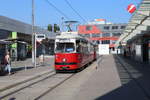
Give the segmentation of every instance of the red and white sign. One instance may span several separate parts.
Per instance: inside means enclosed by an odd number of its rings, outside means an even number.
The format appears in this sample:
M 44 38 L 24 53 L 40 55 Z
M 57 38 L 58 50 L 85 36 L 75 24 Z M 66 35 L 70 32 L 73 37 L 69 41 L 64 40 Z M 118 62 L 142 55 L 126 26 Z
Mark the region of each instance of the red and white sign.
M 134 4 L 130 4 L 129 6 L 128 4 L 127 10 L 129 13 L 133 13 L 136 9 L 136 6 Z

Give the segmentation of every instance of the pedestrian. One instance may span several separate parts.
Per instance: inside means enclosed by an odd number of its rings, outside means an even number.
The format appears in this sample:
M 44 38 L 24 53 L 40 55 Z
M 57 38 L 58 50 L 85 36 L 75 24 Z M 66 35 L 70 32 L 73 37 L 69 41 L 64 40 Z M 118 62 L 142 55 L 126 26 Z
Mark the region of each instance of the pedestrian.
M 9 75 L 11 74 L 11 70 L 10 61 L 10 53 L 7 51 L 5 55 L 4 61 L 5 67 L 5 71 L 7 71 Z

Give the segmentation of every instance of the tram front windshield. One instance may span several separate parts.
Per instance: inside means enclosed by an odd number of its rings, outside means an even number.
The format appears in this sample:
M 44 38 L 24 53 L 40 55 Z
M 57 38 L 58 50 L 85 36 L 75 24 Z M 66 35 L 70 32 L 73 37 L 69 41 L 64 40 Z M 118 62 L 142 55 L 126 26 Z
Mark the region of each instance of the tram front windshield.
M 61 43 L 57 42 L 56 45 L 56 47 L 55 52 L 58 53 L 71 53 L 75 51 L 75 48 L 74 43 Z

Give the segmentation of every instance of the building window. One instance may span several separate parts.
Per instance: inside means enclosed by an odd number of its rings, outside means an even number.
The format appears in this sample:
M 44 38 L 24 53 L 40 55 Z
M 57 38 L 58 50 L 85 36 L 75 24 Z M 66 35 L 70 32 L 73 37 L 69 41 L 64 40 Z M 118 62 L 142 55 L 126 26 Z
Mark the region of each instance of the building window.
M 110 44 L 110 40 L 102 40 L 102 44 Z
M 92 34 L 92 37 L 100 37 L 100 34 Z
M 92 26 L 86 26 L 86 30 L 88 31 L 92 30 Z
M 116 40 L 112 40 L 112 44 L 115 44 L 116 42 Z
M 103 32 L 102 37 L 110 37 L 110 33 L 104 33 Z
M 126 26 L 121 26 L 120 30 L 121 29 L 125 29 Z
M 121 33 L 113 33 L 112 32 L 113 36 L 117 36 L 117 37 L 121 35 Z
M 89 38 L 90 36 L 90 34 L 86 34 L 83 36 Z
M 118 26 L 112 26 L 112 29 L 118 29 Z
M 109 30 L 109 26 L 104 26 L 105 31 L 106 30 Z
M 86 35 L 84 34 L 78 34 L 83 37 Z

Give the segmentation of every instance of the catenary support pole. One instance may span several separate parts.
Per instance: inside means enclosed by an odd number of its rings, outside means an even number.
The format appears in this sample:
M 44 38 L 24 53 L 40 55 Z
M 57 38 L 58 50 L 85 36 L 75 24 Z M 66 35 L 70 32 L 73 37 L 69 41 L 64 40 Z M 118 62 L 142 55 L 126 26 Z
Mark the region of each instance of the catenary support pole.
M 35 48 L 36 44 L 35 34 L 34 27 L 34 0 L 32 0 L 32 63 L 33 67 L 37 68 L 36 67 L 36 48 L 35 50 L 36 46 Z

